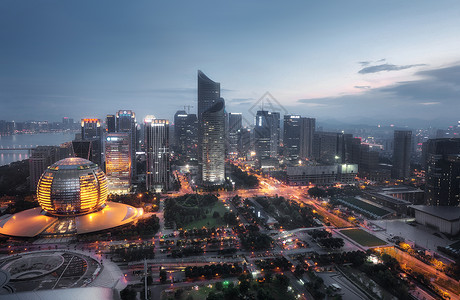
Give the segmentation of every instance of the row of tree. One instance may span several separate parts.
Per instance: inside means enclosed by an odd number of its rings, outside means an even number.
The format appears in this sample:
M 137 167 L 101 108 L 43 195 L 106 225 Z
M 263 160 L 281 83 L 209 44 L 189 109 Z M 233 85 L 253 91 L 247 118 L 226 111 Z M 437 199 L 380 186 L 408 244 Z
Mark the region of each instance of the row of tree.
M 228 264 L 224 263 L 225 264 L 215 264 L 202 266 L 186 267 L 185 270 L 185 274 L 186 278 L 191 279 L 195 279 L 203 276 L 208 279 L 215 277 L 223 277 L 236 276 L 240 275 L 243 271 L 242 267 L 237 263 L 232 264 Z

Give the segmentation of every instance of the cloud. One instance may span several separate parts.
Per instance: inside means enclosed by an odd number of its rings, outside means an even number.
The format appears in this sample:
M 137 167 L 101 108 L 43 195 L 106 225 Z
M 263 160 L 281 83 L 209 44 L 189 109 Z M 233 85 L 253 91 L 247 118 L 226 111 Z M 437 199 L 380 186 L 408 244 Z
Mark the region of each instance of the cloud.
M 192 94 L 197 92 L 197 88 L 153 88 L 149 89 L 143 89 L 121 90 L 117 91 L 122 94 L 138 94 L 147 95 L 168 94 Z
M 369 65 L 371 62 L 369 61 L 362 61 L 357 63 L 361 64 L 360 65 L 364 67 L 365 66 Z
M 421 103 L 417 103 L 420 105 L 426 105 L 424 106 L 429 105 L 437 105 L 442 103 L 440 102 L 423 102 Z
M 298 103 L 309 105 L 308 113 L 336 118 L 358 119 L 363 117 L 382 120 L 407 120 L 411 119 L 437 120 L 444 125 L 458 119 L 458 111 L 460 111 L 460 65 L 453 66 L 416 72 L 415 75 L 420 76 L 418 80 L 398 82 L 384 87 L 374 88 L 361 88 L 362 86 L 354 86 L 363 90 L 358 94 L 349 94 L 332 97 L 305 99 L 299 99 Z M 317 107 L 312 103 L 325 104 Z
M 382 64 L 378 65 L 366 67 L 358 71 L 359 74 L 363 74 L 374 73 L 385 71 L 397 71 L 412 68 L 414 67 L 425 66 L 425 64 L 421 64 L 403 65 L 397 66 L 399 65 L 387 64 Z
M 372 87 L 370 86 L 354 86 L 354 88 L 361 89 L 369 89 Z

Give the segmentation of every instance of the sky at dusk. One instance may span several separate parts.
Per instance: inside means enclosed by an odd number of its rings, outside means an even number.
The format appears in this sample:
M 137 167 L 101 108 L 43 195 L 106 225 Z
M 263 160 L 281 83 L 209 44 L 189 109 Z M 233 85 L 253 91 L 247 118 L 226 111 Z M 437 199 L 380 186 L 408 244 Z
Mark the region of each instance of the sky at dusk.
M 2 0 L 0 6 L 0 119 L 20 121 L 31 120 L 59 121 L 64 115 L 78 119 L 85 117 L 104 117 L 121 109 L 135 110 L 139 122 L 147 115 L 171 119 L 176 111 L 192 104 L 191 111 L 196 112 L 198 68 L 220 84 L 228 112 L 243 112 L 249 120 L 252 112 L 260 106 L 259 100 L 267 91 L 277 100 L 274 104 L 282 113 L 294 113 L 309 117 L 354 124 L 396 123 L 402 125 L 423 124 L 448 127 L 460 119 L 460 1 L 177 1 L 61 1 L 30 1 Z

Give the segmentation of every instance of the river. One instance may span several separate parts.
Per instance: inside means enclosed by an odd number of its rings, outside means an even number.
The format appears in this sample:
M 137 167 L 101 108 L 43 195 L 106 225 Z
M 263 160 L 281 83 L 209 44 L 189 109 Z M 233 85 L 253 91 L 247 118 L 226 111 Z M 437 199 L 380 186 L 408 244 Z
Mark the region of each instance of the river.
M 32 148 L 38 146 L 50 146 L 59 145 L 63 143 L 68 142 L 73 140 L 75 136 L 75 132 L 62 132 L 58 133 L 48 133 L 28 134 L 24 134 L 4 136 L 0 136 L 0 148 Z M 6 165 L 12 162 L 23 160 L 29 158 L 29 151 L 25 150 L 0 150 L 0 166 Z

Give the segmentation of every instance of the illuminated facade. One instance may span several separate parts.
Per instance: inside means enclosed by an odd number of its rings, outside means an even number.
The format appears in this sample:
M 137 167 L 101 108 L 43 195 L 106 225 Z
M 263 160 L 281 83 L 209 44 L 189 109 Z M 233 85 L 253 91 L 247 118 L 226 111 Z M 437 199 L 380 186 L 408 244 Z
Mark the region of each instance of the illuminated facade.
M 105 154 L 106 162 L 106 173 L 108 184 L 109 193 L 127 193 L 129 190 L 131 182 L 132 162 L 131 145 L 131 139 L 129 133 L 107 133 Z
M 128 133 L 131 143 L 131 162 L 133 162 L 131 166 L 131 178 L 135 176 L 136 172 L 135 168 L 137 167 L 135 163 L 136 159 L 136 152 L 138 147 L 137 134 L 137 124 L 135 114 L 132 110 L 120 110 L 116 113 L 115 124 L 115 129 L 117 133 Z
M 61 160 L 52 165 L 42 174 L 37 189 L 37 196 L 40 206 L 11 215 L 7 215 L 0 218 L 0 234 L 21 237 L 34 237 L 38 235 L 49 236 L 81 234 L 105 230 L 133 222 L 143 214 L 143 209 L 120 203 L 106 201 L 108 194 L 108 186 L 105 174 L 93 162 L 80 158 L 73 157 Z
M 220 83 L 215 82 L 205 75 L 202 71 L 198 70 L 198 113 L 197 117 L 198 121 L 198 159 L 200 176 L 202 181 L 205 182 L 206 181 L 204 172 L 205 168 L 209 173 L 209 162 L 208 166 L 204 166 L 205 162 L 204 156 L 210 158 L 206 150 L 203 149 L 203 145 L 205 141 L 205 136 L 206 134 L 204 130 L 205 121 L 203 115 L 206 111 L 216 104 L 221 99 L 220 94 Z M 223 115 L 223 123 L 225 117 Z M 223 138 L 223 132 L 222 134 L 222 140 Z
M 54 215 L 76 215 L 85 214 L 102 208 L 105 204 L 108 193 L 106 177 L 100 168 L 95 164 L 90 161 L 80 158 L 67 158 L 57 162 L 52 165 L 43 173 L 37 186 L 37 195 L 38 201 L 42 209 L 47 212 Z
M 202 156 L 202 180 L 205 185 L 218 185 L 224 183 L 225 179 L 225 143 L 224 139 L 225 135 L 225 115 L 224 113 L 225 103 L 222 98 L 202 113 L 203 125 Z
M 170 181 L 170 163 L 169 158 L 170 154 L 169 145 L 169 121 L 162 119 L 156 119 L 153 116 L 149 117 L 148 115 L 144 121 L 144 130 L 146 153 L 146 159 L 147 163 L 146 170 L 146 186 L 147 190 L 157 192 L 165 191 L 169 189 Z
M 229 113 L 228 116 L 228 139 L 229 143 L 228 148 L 228 153 L 232 155 L 236 155 L 238 152 L 238 131 L 243 128 L 242 127 L 242 114 L 240 113 Z
M 96 138 L 100 138 L 102 134 L 101 123 L 100 119 L 94 119 L 86 118 L 81 120 L 81 135 L 83 140 Z

